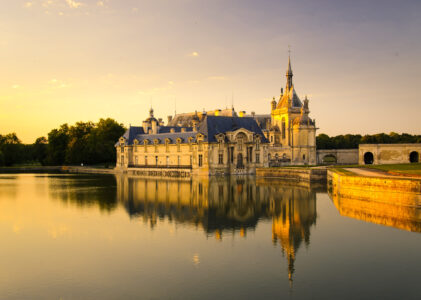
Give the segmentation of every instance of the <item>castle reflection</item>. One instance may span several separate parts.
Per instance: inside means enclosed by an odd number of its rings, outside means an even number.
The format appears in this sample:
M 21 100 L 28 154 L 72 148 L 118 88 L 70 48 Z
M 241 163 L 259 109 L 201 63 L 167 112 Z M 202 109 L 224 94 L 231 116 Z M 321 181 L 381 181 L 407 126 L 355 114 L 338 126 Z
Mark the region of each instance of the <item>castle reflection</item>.
M 245 237 L 248 231 L 254 230 L 260 220 L 272 220 L 272 240 L 276 245 L 279 241 L 283 253 L 288 260 L 288 279 L 292 282 L 297 251 L 304 242 L 308 246 L 310 242 L 310 228 L 316 224 L 316 195 L 315 190 L 307 186 L 290 185 L 277 181 L 257 180 L 253 177 L 230 177 L 224 178 L 214 177 L 203 179 L 194 178 L 188 181 L 136 178 L 125 176 L 117 176 L 117 193 L 118 201 L 123 204 L 130 216 L 134 218 L 141 218 L 152 227 L 156 226 L 159 221 L 164 219 L 181 224 L 192 225 L 203 230 L 209 236 L 213 236 L 217 239 L 222 239 L 225 234 L 238 234 Z
M 330 184 L 328 194 L 341 215 L 376 224 L 393 227 L 404 230 L 415 232 L 421 232 L 421 208 L 416 206 L 394 205 L 388 200 L 390 197 L 390 191 L 361 191 L 354 189 L 350 192 L 346 189 L 340 190 L 338 186 Z M 417 203 L 414 199 L 421 196 L 414 193 L 400 193 L 399 197 L 409 199 L 405 202 L 411 203 L 412 202 Z

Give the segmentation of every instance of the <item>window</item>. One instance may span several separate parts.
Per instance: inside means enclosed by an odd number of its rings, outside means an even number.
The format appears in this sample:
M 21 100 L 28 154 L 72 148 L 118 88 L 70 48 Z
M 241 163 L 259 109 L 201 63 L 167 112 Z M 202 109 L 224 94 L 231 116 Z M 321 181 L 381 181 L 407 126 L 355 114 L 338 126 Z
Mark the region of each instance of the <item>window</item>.
M 166 148 L 166 152 L 169 152 L 169 142 L 167 139 L 165 143 Z
M 252 155 L 253 151 L 252 147 L 249 147 L 248 150 L 247 156 L 247 160 L 248 162 L 252 162 L 252 157 L 253 157 Z
M 180 156 L 177 156 L 177 165 L 180 165 Z
M 169 156 L 166 156 L 166 164 L 168 167 L 170 163 L 169 160 Z
M 241 151 L 242 151 L 243 143 L 243 139 L 241 136 L 240 139 L 239 137 L 237 141 L 238 145 L 238 150 Z
M 306 157 L 305 154 L 303 154 L 303 160 L 304 162 Z
M 135 165 L 138 165 L 138 156 L 135 156 Z
M 202 141 L 199 141 L 198 144 L 198 151 L 202 151 Z
M 145 157 L 145 164 L 147 167 L 148 164 L 148 160 L 146 155 Z
M 137 152 L 137 147 L 138 146 L 134 145 L 134 152 Z
M 158 156 L 155 156 L 155 163 L 157 167 L 158 165 Z
M 124 155 L 121 155 L 120 162 L 121 160 L 121 165 L 124 165 Z
M 218 159 L 218 163 L 221 164 L 223 164 L 223 160 L 224 156 L 223 153 L 219 153 Z
M 234 161 L 234 147 L 231 147 L 230 150 L 230 162 L 233 163 Z
M 282 138 L 285 139 L 286 135 L 286 129 L 285 120 L 283 117 L 282 122 L 282 126 L 281 124 L 282 128 Z
M 199 154 L 198 159 L 198 164 L 200 168 L 203 164 L 203 158 L 202 154 Z
M 273 136 L 270 136 L 270 142 L 273 143 Z
M 190 164 L 191 166 L 193 162 L 193 158 L 191 154 L 190 156 Z
M 260 141 L 258 138 L 256 141 L 256 151 L 259 151 L 260 145 Z
M 243 169 L 244 167 L 243 161 L 243 157 L 242 153 L 239 153 L 237 156 L 237 168 L 239 169 Z
M 255 161 L 256 163 L 260 163 L 260 156 L 258 152 L 256 152 Z
M 180 141 L 177 141 L 177 152 L 180 152 L 181 150 L 181 148 Z

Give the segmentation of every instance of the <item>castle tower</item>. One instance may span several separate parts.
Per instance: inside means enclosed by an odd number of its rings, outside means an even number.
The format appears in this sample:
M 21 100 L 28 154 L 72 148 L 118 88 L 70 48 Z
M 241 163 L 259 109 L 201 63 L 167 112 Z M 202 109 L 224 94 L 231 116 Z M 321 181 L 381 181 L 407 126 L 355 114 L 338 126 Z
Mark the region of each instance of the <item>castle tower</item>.
M 309 116 L 309 101 L 307 98 L 302 102 L 295 90 L 293 82 L 293 73 L 291 65 L 291 58 L 289 54 L 288 59 L 288 63 L 286 71 L 286 80 L 285 91 L 281 90 L 281 94 L 275 108 L 273 106 L 274 102 L 271 102 L 271 127 L 274 130 L 268 134 L 271 136 L 270 141 L 273 147 L 269 150 L 272 158 L 277 157 L 278 159 L 282 158 L 282 163 L 287 163 L 288 161 L 292 164 L 316 164 L 315 133 L 316 132 L 315 123 Z

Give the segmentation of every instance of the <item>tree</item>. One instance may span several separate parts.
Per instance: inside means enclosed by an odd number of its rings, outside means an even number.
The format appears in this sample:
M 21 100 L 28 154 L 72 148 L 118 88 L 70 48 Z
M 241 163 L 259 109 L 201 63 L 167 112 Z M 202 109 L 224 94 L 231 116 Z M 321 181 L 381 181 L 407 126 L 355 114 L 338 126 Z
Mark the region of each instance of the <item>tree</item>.
M 61 165 L 65 163 L 66 151 L 69 139 L 69 129 L 67 124 L 62 124 L 59 129 L 53 129 L 48 135 L 48 140 L 47 155 L 46 162 L 51 165 Z
M 48 142 L 46 138 L 47 137 L 38 137 L 32 147 L 32 154 L 33 160 L 38 162 L 42 164 L 42 165 L 46 164 L 47 155 L 48 147 Z

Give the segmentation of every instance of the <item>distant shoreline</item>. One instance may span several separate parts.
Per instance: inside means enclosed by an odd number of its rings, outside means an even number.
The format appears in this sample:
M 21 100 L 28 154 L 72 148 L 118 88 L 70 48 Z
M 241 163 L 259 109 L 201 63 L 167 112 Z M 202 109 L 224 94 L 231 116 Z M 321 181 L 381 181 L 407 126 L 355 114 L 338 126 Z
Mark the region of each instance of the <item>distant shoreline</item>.
M 35 166 L 33 167 L 29 166 L 27 167 L 0 167 L 0 174 L 8 174 L 31 173 L 77 173 L 100 174 L 114 174 L 116 173 L 114 169 L 106 168 L 82 167 L 80 166 Z

